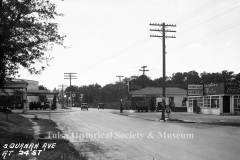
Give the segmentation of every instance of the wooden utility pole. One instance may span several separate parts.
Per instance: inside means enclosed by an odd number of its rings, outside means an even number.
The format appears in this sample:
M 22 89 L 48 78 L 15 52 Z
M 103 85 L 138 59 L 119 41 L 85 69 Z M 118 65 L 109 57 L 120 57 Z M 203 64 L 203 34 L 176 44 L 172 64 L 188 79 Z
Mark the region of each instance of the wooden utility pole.
M 72 104 L 71 107 L 72 110 L 73 102 L 73 98 L 72 100 L 73 96 L 72 98 L 71 85 L 71 80 L 73 79 L 77 79 L 77 77 L 73 74 L 78 74 L 76 73 L 64 73 L 64 79 L 69 79 L 70 81 L 70 95 Z
M 122 98 L 122 93 L 120 89 L 120 86 L 121 78 L 125 76 L 117 76 L 115 77 L 119 77 L 119 89 L 120 101 Z
M 60 88 L 61 88 L 61 98 L 62 104 L 62 108 L 64 108 L 64 94 L 63 89 L 64 89 L 68 86 L 66 85 L 62 84 L 57 86 Z
M 145 70 L 145 68 L 148 66 L 142 66 L 141 68 L 144 68 L 142 69 L 143 70 L 139 69 L 139 71 L 143 71 L 143 75 L 145 75 L 145 71 L 149 71 L 150 70 Z
M 142 87 L 143 89 L 145 85 L 144 84 L 144 80 L 143 79 L 145 75 L 145 71 L 149 71 L 150 70 L 145 70 L 145 68 L 148 66 L 142 66 L 141 68 L 144 68 L 142 69 L 143 70 L 139 69 L 139 71 L 143 71 L 142 78 Z
M 120 89 L 121 78 L 125 76 L 117 76 L 115 77 L 119 77 L 119 87 L 120 101 L 120 112 L 121 114 L 123 110 L 122 103 L 122 93 Z
M 165 123 L 165 104 L 166 106 L 165 97 L 166 99 L 165 94 L 165 84 L 166 78 L 165 73 L 166 69 L 165 58 L 166 51 L 165 50 L 166 47 L 165 42 L 165 38 L 177 38 L 174 36 L 166 36 L 165 32 L 177 32 L 175 31 L 164 29 L 167 27 L 176 27 L 176 25 L 170 24 L 164 24 L 166 23 L 158 24 L 151 24 L 150 22 L 150 26 L 151 25 L 162 27 L 162 29 L 150 29 L 150 31 L 158 31 L 162 33 L 162 36 L 156 35 L 150 35 L 150 37 L 160 37 L 158 38 L 162 37 L 163 53 L 163 77 L 162 94 L 162 101 L 163 105 L 162 110 L 162 116 L 161 121 L 162 119 Z

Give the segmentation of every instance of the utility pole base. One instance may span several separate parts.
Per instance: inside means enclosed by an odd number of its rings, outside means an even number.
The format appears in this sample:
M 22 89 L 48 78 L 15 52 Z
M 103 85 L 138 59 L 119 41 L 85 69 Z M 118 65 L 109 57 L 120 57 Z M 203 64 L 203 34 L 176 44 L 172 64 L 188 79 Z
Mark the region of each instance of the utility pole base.
M 28 114 L 27 109 L 23 109 L 22 113 L 25 114 L 27 114 L 27 112 Z

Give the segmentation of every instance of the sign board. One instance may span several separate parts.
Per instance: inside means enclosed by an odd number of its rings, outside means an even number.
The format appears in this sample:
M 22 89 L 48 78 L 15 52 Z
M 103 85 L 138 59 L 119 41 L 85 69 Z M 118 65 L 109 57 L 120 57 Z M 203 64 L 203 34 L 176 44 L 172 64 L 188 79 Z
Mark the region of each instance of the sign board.
M 187 95 L 190 96 L 202 96 L 204 92 L 203 93 L 204 86 L 201 84 L 189 84 L 188 87 Z
M 224 83 L 219 83 L 217 84 L 208 84 L 204 85 L 204 95 L 213 95 L 224 94 Z
M 188 90 L 188 95 L 194 96 L 195 94 L 195 96 L 202 95 L 203 95 L 203 90 Z
M 238 82 L 225 82 L 225 91 L 224 89 L 225 93 L 226 94 L 240 94 L 240 83 Z
M 203 90 L 203 85 L 198 85 L 190 84 L 192 85 L 188 85 L 188 89 L 199 90 Z
M 170 107 L 167 107 L 165 110 L 167 114 L 171 114 L 171 110 Z

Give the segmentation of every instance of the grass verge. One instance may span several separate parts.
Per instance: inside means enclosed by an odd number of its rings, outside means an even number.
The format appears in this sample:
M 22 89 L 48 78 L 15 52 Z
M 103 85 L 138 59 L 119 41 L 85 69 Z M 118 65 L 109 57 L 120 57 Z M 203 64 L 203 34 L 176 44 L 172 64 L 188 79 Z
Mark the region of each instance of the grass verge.
M 40 126 L 40 134 L 38 139 L 34 139 L 33 123 L 29 121 L 29 119 L 22 116 L 14 113 L 9 115 L 9 120 L 6 120 L 6 115 L 0 112 L 0 143 L 1 147 L 0 149 L 1 153 L 0 160 L 4 159 L 9 160 L 28 160 L 32 158 L 39 160 L 86 160 L 86 157 L 78 153 L 78 152 L 69 141 L 64 139 L 60 137 L 56 137 L 49 140 L 49 134 L 52 133 L 61 135 L 63 133 L 57 127 L 55 122 L 44 119 L 30 119 L 35 122 Z
M 19 149 L 12 149 L 8 147 L 10 149 L 6 149 L 6 145 L 8 145 L 22 143 L 26 144 L 31 142 L 33 139 L 33 135 L 32 124 L 28 119 L 21 116 L 17 114 L 9 114 L 8 116 L 8 120 L 6 120 L 6 115 L 1 112 L 0 113 L 0 143 L 1 147 L 0 150 L 1 154 L 0 159 L 15 159 L 24 160 L 28 158 L 24 157 L 18 157 L 18 153 Z M 8 151 L 14 151 L 11 153 Z M 3 155 L 7 154 L 6 155 L 6 156 Z

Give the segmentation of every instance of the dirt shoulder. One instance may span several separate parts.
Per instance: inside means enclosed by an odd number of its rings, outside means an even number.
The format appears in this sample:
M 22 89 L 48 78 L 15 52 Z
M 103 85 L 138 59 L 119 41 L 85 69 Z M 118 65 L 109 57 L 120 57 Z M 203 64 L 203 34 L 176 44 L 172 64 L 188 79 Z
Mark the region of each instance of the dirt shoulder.
M 57 127 L 56 123 L 50 120 L 43 119 L 27 118 L 15 113 L 10 114 L 7 121 L 4 113 L 0 113 L 0 133 L 1 155 L 0 159 L 23 160 L 52 160 L 56 159 L 56 160 L 60 159 L 69 160 L 84 160 L 88 158 L 78 153 L 71 143 L 67 140 L 62 137 L 62 132 Z M 33 128 L 34 126 L 38 126 L 40 129 L 37 136 Z

